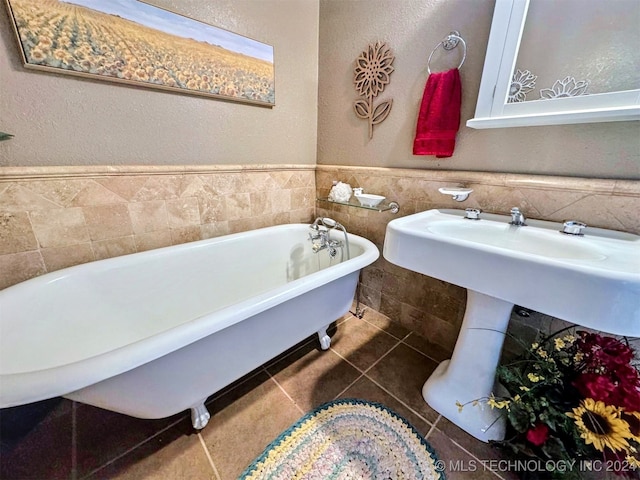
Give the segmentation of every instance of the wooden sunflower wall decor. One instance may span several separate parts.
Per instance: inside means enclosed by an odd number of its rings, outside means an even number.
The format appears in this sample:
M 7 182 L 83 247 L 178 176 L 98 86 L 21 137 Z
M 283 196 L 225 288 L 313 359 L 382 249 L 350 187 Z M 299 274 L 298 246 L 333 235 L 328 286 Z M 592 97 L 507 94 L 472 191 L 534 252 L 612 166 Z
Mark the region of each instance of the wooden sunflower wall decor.
M 385 88 L 390 81 L 390 75 L 394 70 L 392 64 L 395 58 L 385 43 L 378 42 L 369 45 L 367 50 L 363 51 L 356 60 L 356 66 L 354 70 L 354 85 L 359 94 L 367 99 L 360 99 L 355 101 L 353 105 L 356 116 L 369 122 L 369 137 L 371 140 L 373 133 L 373 126 L 378 124 L 385 120 L 389 114 L 392 106 L 393 99 L 379 103 L 374 109 L 373 101 Z

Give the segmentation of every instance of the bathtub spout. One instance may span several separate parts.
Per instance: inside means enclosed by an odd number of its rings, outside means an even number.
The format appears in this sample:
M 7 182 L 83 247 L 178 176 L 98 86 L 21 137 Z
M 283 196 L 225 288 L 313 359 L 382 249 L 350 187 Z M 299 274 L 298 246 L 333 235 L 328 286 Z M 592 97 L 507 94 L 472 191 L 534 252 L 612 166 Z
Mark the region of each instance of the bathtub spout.
M 204 404 L 204 399 L 200 403 L 190 409 L 191 411 L 191 418 L 194 429 L 199 430 L 203 429 L 208 423 L 210 419 L 210 414 Z

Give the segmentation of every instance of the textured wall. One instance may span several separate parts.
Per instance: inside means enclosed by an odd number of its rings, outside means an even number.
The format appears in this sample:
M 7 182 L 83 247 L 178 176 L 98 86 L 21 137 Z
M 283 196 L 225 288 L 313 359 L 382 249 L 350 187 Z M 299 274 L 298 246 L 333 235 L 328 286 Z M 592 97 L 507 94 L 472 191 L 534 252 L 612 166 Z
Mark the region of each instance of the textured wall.
M 523 173 L 608 178 L 640 178 L 640 122 L 628 122 L 475 130 L 465 126 L 466 119 L 473 118 L 495 0 L 372 0 L 364 1 L 320 0 L 320 47 L 318 141 L 318 164 L 326 164 Z M 427 76 L 427 59 L 434 46 L 452 30 L 458 30 L 466 41 L 468 48 L 467 58 L 461 70 L 462 84 L 462 119 L 453 158 L 437 159 L 432 156 L 412 156 L 412 147 L 418 110 Z M 379 40 L 387 42 L 396 57 L 390 83 L 377 101 L 393 98 L 393 106 L 389 117 L 374 129 L 373 139 L 369 141 L 366 121 L 356 118 L 351 104 L 359 97 L 353 85 L 354 60 L 368 45 Z M 461 56 L 457 49 L 446 53 L 440 48 L 434 56 L 431 71 L 440 71 L 457 66 Z
M 33 165 L 122 165 L 140 164 L 153 165 L 315 163 L 317 122 L 318 0 L 192 0 L 187 2 L 174 0 L 155 0 L 148 2 L 274 46 L 276 82 L 276 107 L 268 108 L 68 76 L 25 70 L 20 59 L 17 41 L 10 25 L 4 2 L 0 2 L 0 130 L 16 134 L 13 140 L 0 143 L 0 166 Z

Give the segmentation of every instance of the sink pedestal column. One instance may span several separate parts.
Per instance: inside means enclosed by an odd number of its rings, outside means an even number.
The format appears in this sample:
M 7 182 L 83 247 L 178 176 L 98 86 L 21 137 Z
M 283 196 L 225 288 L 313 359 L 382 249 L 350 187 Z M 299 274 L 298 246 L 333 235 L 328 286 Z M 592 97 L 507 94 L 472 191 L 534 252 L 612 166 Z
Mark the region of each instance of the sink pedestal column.
M 506 333 L 513 304 L 468 289 L 465 315 L 451 360 L 443 360 L 425 383 L 422 390 L 423 397 L 430 406 L 449 420 L 478 439 L 487 442 L 491 440 L 500 440 L 504 439 L 506 422 L 501 409 L 491 409 L 484 400 L 494 391 L 495 375 Z M 460 413 L 455 402 L 464 404 L 477 399 L 483 399 L 476 407 L 469 403 Z

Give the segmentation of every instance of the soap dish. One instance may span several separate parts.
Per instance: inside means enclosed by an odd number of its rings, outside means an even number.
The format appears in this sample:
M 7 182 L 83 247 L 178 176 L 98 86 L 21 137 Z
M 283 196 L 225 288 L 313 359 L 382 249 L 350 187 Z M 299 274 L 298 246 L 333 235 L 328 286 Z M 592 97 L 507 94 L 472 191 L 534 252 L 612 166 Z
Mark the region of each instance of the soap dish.
M 447 195 L 451 195 L 453 200 L 461 202 L 466 200 L 473 191 L 474 189 L 457 187 L 458 188 L 450 187 L 446 187 L 442 188 L 439 188 L 438 191 L 443 194 Z
M 361 193 L 363 194 L 355 194 L 355 196 L 358 200 L 362 206 L 369 207 L 375 207 L 382 202 L 386 197 L 384 196 L 371 194 L 367 194 Z

